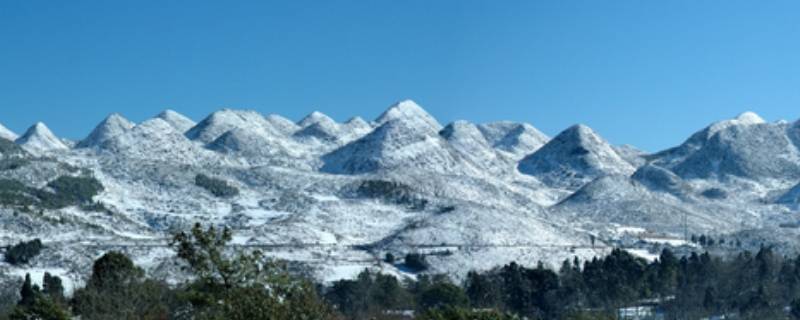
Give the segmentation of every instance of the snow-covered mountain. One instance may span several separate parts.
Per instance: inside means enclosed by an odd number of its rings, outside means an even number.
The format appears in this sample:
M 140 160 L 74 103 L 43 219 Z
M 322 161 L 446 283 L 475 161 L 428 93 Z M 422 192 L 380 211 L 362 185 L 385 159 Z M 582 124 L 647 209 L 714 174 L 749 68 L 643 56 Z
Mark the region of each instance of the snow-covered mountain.
M 757 115 L 747 111 L 736 118 L 715 123 L 691 136 L 688 140 L 678 147 L 653 155 L 652 161 L 672 170 L 683 178 L 721 178 L 732 176 L 756 180 L 763 179 L 800 179 L 800 153 L 797 142 L 793 137 L 796 133 L 796 128 L 785 122 L 767 123 Z
M 458 157 L 455 152 L 438 133 L 442 127 L 437 121 L 413 101 L 405 100 L 393 105 L 376 119 L 376 128 L 364 136 L 342 147 L 322 156 L 323 165 L 321 170 L 328 173 L 345 174 L 354 174 L 371 173 L 402 168 L 413 170 L 419 169 L 440 172 L 452 171 L 458 167 Z
M 77 143 L 76 148 L 84 148 L 97 146 L 110 139 L 118 135 L 123 134 L 132 129 L 135 125 L 134 123 L 126 119 L 119 114 L 114 113 L 110 115 L 105 119 L 84 139 Z
M 633 173 L 635 169 L 632 164 L 620 157 L 610 144 L 591 129 L 584 125 L 575 125 L 560 133 L 546 144 L 520 161 L 518 166 L 520 172 L 538 177 L 546 183 L 553 186 L 571 188 L 579 187 L 586 183 L 599 177 L 612 174 L 629 175 Z
M 30 127 L 21 137 L 17 138 L 15 142 L 21 146 L 27 151 L 36 154 L 42 154 L 53 151 L 66 150 L 70 148 L 63 141 L 55 136 L 45 124 L 41 122 L 38 122 Z
M 459 278 L 471 269 L 488 269 L 511 261 L 556 266 L 564 259 L 586 259 L 606 253 L 614 246 L 624 246 L 631 230 L 663 239 L 650 249 L 656 250 L 666 243 L 681 244 L 686 233 L 703 233 L 726 238 L 742 237 L 743 247 L 756 247 L 767 238 L 781 243 L 782 250 L 794 252 L 800 224 L 800 122 L 767 122 L 751 112 L 707 126 L 676 147 L 649 155 L 628 145 L 612 145 L 587 126 L 575 125 L 550 138 L 530 124 L 507 121 L 478 124 L 458 120 L 444 126 L 415 102 L 406 99 L 391 106 L 370 123 L 357 116 L 341 124 L 317 111 L 296 122 L 275 114 L 265 116 L 255 111 L 224 109 L 211 114 L 198 123 L 170 109 L 137 125 L 113 113 L 73 147 L 39 123 L 18 138 L 0 128 L 0 179 L 14 180 L 28 188 L 48 190 L 48 183 L 61 176 L 93 177 L 104 186 L 92 206 L 74 205 L 58 209 L 18 207 L 14 202 L 0 202 L 0 247 L 23 239 L 42 238 L 48 248 L 28 266 L 0 265 L 0 270 L 14 275 L 31 269 L 51 271 L 77 283 L 86 278 L 92 258 L 108 250 L 123 250 L 155 276 L 173 277 L 176 273 L 166 239 L 172 233 L 196 222 L 225 225 L 235 230 L 235 243 L 269 247 L 268 255 L 301 263 L 315 276 L 325 281 L 354 276 L 364 267 L 414 277 L 400 265 L 381 262 L 383 255 L 419 252 L 428 255 L 433 272 L 445 272 Z M 223 185 L 239 191 L 222 196 L 214 189 Z

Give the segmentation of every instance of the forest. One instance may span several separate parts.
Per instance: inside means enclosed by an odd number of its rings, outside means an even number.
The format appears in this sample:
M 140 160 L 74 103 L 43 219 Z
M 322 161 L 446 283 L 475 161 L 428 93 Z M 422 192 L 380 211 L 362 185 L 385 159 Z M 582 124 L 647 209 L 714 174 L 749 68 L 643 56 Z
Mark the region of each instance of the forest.
M 713 316 L 742 319 L 800 319 L 800 257 L 787 257 L 777 254 L 769 247 L 762 247 L 756 254 L 746 251 L 727 258 L 695 253 L 679 257 L 666 248 L 654 262 L 648 262 L 617 248 L 608 255 L 588 261 L 565 260 L 558 271 L 540 265 L 528 267 L 512 263 L 487 271 L 470 272 L 463 281 L 455 282 L 446 275 L 418 274 L 415 280 L 401 280 L 393 276 L 365 270 L 352 280 L 341 280 L 324 286 L 290 271 L 285 262 L 267 258 L 257 250 L 230 250 L 231 230 L 198 225 L 189 231 L 174 235 L 171 244 L 190 280 L 177 285 L 151 278 L 127 256 L 119 252 L 108 252 L 94 262 L 89 280 L 69 297 L 65 296 L 61 279 L 45 273 L 41 288 L 28 275 L 18 291 L 17 300 L 4 310 L 1 319 L 126 319 L 437 319 L 617 319 L 621 309 L 646 305 L 666 319 L 699 319 Z M 41 247 L 40 242 L 18 244 L 12 253 L 5 255 L 22 263 Z M 408 254 L 405 260 L 421 271 L 425 268 L 424 254 Z

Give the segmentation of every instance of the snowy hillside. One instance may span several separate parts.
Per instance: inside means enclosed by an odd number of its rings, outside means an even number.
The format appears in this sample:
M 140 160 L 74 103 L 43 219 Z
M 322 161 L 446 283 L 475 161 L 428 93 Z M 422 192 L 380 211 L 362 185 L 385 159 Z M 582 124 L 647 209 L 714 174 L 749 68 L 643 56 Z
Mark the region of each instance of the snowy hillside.
M 101 122 L 73 147 L 39 122 L 20 137 L 0 126 L 0 179 L 8 183 L 0 207 L 0 243 L 4 246 L 25 239 L 42 238 L 47 249 L 28 265 L 14 266 L 0 262 L 0 270 L 10 274 L 50 271 L 80 284 L 93 258 L 108 250 L 123 250 L 155 276 L 173 279 L 181 274 L 173 266 L 166 238 L 196 222 L 231 226 L 237 244 L 263 249 L 268 255 L 297 262 L 313 276 L 326 281 L 353 276 L 366 267 L 414 277 L 403 265 L 383 262 L 383 255 L 427 254 L 433 270 L 461 278 L 470 269 L 488 269 L 511 261 L 556 266 L 565 258 L 601 256 L 631 234 L 653 234 L 679 245 L 685 233 L 702 233 L 722 237 L 742 237 L 745 246 L 757 246 L 766 239 L 780 243 L 786 252 L 798 249 L 793 243 L 800 220 L 800 151 L 800 123 L 767 123 L 752 113 L 712 124 L 674 148 L 648 155 L 632 146 L 614 146 L 587 126 L 575 125 L 551 139 L 530 124 L 507 121 L 481 124 L 459 121 L 443 125 L 416 103 L 407 99 L 396 103 L 371 122 L 355 116 L 342 124 L 317 111 L 296 122 L 278 115 L 231 109 L 216 111 L 198 123 L 170 109 L 137 125 L 114 113 Z M 52 181 L 69 178 L 94 179 L 103 186 L 90 203 L 56 203 L 44 197 L 57 191 Z

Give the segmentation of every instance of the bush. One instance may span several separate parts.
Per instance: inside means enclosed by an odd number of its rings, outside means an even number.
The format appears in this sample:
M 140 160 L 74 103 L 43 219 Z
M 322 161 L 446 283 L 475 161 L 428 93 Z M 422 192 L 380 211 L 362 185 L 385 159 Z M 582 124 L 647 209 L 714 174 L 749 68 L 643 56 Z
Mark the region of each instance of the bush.
M 452 307 L 460 307 L 464 308 L 469 306 L 469 300 L 463 289 L 456 285 L 446 282 L 437 282 L 422 292 L 420 300 L 420 307 L 424 310 Z
M 417 253 L 408 253 L 405 257 L 404 265 L 408 268 L 415 272 L 421 272 L 427 270 L 429 267 L 424 255 Z
M 5 261 L 13 265 L 25 264 L 40 253 L 43 247 L 41 240 L 37 238 L 31 241 L 25 242 L 21 242 L 9 248 L 5 253 Z
M 235 196 L 239 194 L 239 190 L 235 187 L 230 185 L 226 181 L 219 179 L 210 177 L 203 174 L 197 174 L 195 180 L 195 184 L 200 187 L 204 188 L 215 196 L 224 198 L 231 197 Z
M 428 201 L 415 195 L 413 189 L 409 186 L 398 182 L 379 180 L 367 180 L 361 182 L 356 189 L 356 196 L 378 199 L 389 203 L 408 206 L 411 210 L 423 210 L 428 205 Z

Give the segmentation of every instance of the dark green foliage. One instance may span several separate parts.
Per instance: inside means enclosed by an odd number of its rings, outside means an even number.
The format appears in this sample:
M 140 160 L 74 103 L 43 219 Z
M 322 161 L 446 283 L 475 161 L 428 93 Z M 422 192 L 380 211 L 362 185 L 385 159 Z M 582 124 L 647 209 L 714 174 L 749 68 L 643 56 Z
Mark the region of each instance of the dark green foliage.
M 21 155 L 26 153 L 20 146 L 16 144 L 12 141 L 2 138 L 0 138 L 0 155 Z
M 39 191 L 39 197 L 43 205 L 50 208 L 62 208 L 71 205 L 76 205 L 91 204 L 94 196 L 104 190 L 102 184 L 94 178 L 90 177 L 81 177 L 61 176 L 56 179 L 48 183 L 48 187 L 55 192 L 51 193 Z
M 406 206 L 413 210 L 422 210 L 426 208 L 428 200 L 417 196 L 411 187 L 401 183 L 392 181 L 376 180 L 367 180 L 359 183 L 355 189 L 356 196 L 370 198 L 379 199 L 386 202 Z
M 452 307 L 463 308 L 469 306 L 469 300 L 462 288 L 451 283 L 447 282 L 438 282 L 433 284 L 422 292 L 419 303 L 422 310 L 426 310 Z
M 17 265 L 24 264 L 28 262 L 40 253 L 43 247 L 41 240 L 37 238 L 33 240 L 25 242 L 21 242 L 7 249 L 5 253 L 5 261 L 10 264 Z
M 394 310 L 413 309 L 413 298 L 394 276 L 372 273 L 365 269 L 355 280 L 342 280 L 335 282 L 325 295 L 325 298 L 341 312 L 349 317 L 357 319 L 364 318 L 379 314 L 386 310 Z
M 195 183 L 196 185 L 205 189 L 215 196 L 223 198 L 233 197 L 239 194 L 238 188 L 232 186 L 226 181 L 220 179 L 207 176 L 203 174 L 198 174 L 195 178 Z
M 331 314 L 328 308 L 317 295 L 315 288 L 307 280 L 291 277 L 285 269 L 285 264 L 264 258 L 259 251 L 230 253 L 225 250 L 233 235 L 228 228 L 218 231 L 212 227 L 204 229 L 197 223 L 189 233 L 183 232 L 176 234 L 172 240 L 178 256 L 197 279 L 189 285 L 184 294 L 194 310 L 197 318 L 204 319 L 248 320 L 253 319 L 298 319 L 309 320 L 330 318 Z
M 21 298 L 9 316 L 9 320 L 29 320 L 33 319 L 48 320 L 65 320 L 69 319 L 69 314 L 65 311 L 65 307 L 59 301 L 52 299 L 49 295 L 42 292 L 37 285 L 32 285 L 30 274 L 26 274 L 25 280 L 20 290 L 20 294 Z
M 61 176 L 47 184 L 49 190 L 43 189 L 38 189 L 26 186 L 18 181 L 7 179 L 0 179 L 0 205 L 23 206 L 31 206 L 38 205 L 45 208 L 56 209 L 74 205 L 91 205 L 93 197 L 103 190 L 103 186 L 95 178 L 89 177 L 81 177 Z
M 796 320 L 800 319 L 800 299 L 795 299 L 791 302 L 790 307 L 790 313 L 791 319 L 795 319 Z
M 85 287 L 75 292 L 72 301 L 73 311 L 83 319 L 167 319 L 171 309 L 176 305 L 174 292 L 164 283 L 144 278 L 144 272 L 122 253 L 111 251 L 94 262 L 92 275 Z
M 418 319 L 425 320 L 513 320 L 520 319 L 518 316 L 507 314 L 494 310 L 476 310 L 468 308 L 458 307 L 447 307 L 440 309 L 431 309 L 421 314 Z
M 38 203 L 38 199 L 35 195 L 37 190 L 30 188 L 15 180 L 7 179 L 0 179 L 0 204 L 4 205 L 19 206 L 29 206 Z
M 429 266 L 424 255 L 417 253 L 409 253 L 405 255 L 404 263 L 405 267 L 409 269 L 414 272 L 421 272 L 427 270 Z
M 395 262 L 396 258 L 392 253 L 386 253 L 384 258 L 384 262 L 391 264 L 392 264 Z
M 51 299 L 52 301 L 61 303 L 65 301 L 64 292 L 64 287 L 61 278 L 57 276 L 52 276 L 49 272 L 45 272 L 43 280 L 43 284 L 42 293 Z

